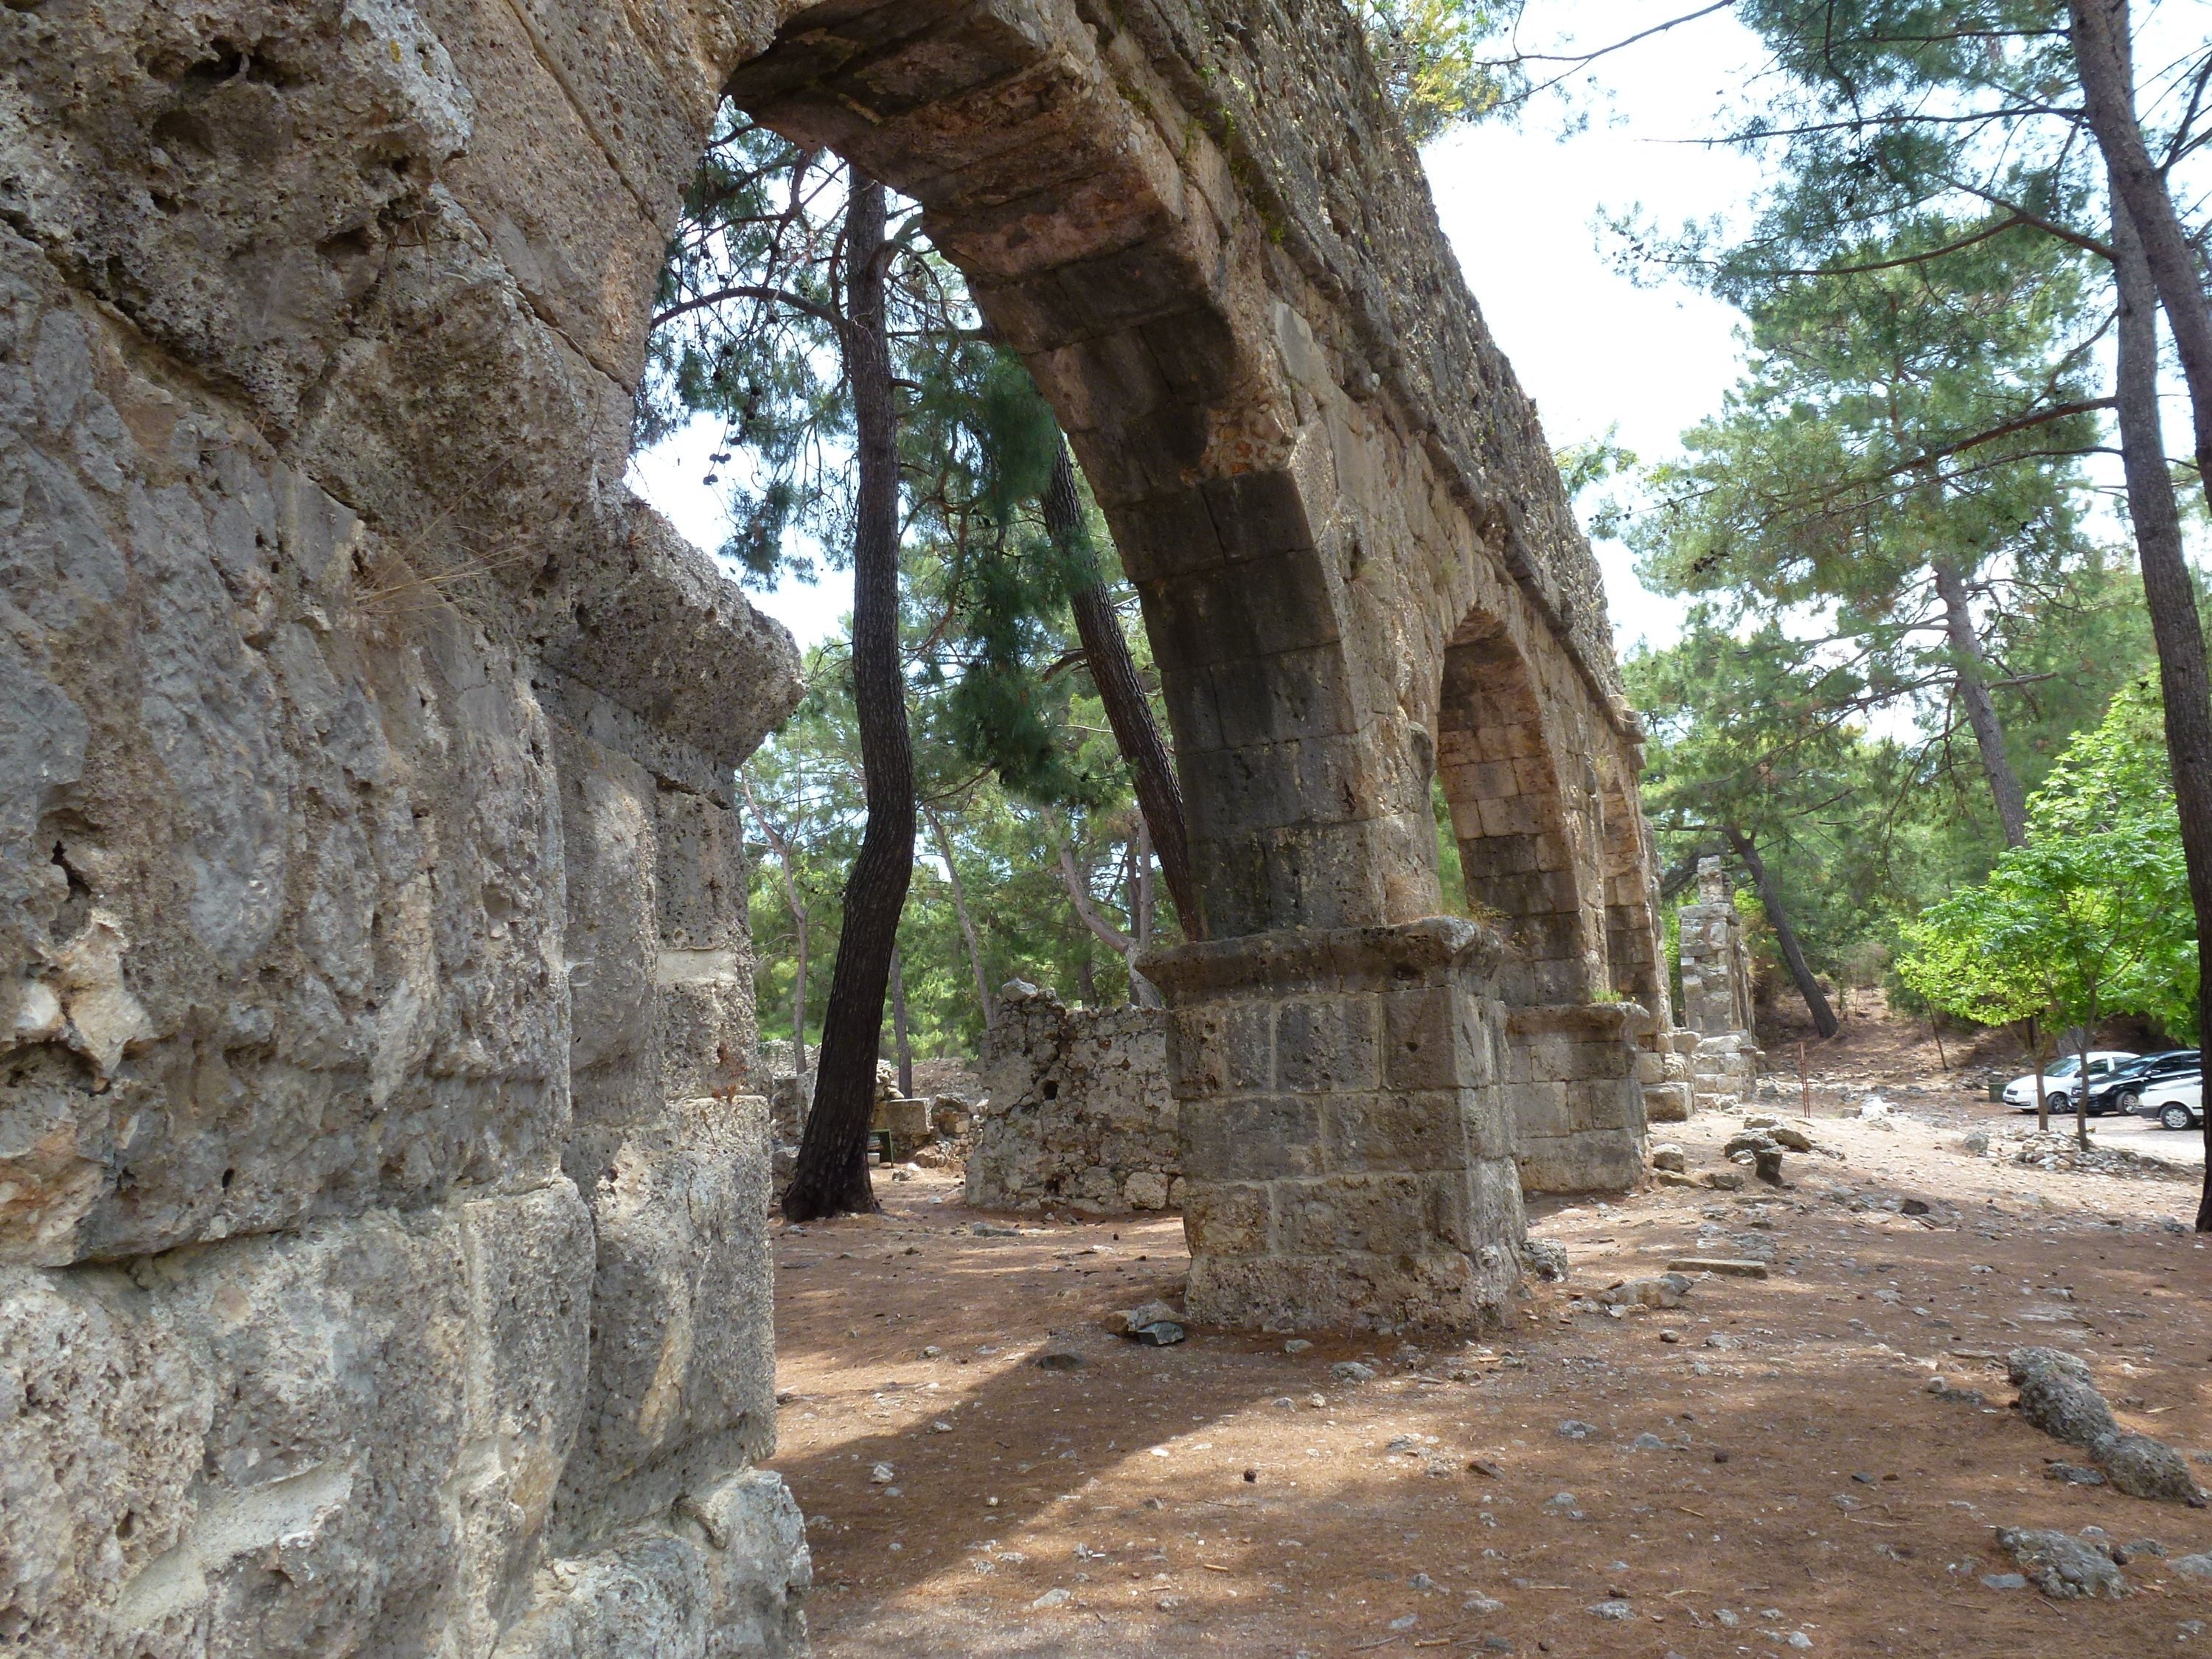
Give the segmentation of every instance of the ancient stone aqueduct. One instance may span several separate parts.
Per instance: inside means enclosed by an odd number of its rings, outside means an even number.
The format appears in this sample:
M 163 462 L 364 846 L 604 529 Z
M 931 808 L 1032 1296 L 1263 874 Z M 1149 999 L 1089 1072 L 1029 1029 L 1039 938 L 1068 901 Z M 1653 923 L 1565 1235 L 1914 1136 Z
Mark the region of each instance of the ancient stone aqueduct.
M 8 0 L 0 155 L 0 1648 L 57 1655 L 726 1655 L 802 1647 L 803 1529 L 775 1476 L 764 1152 L 732 769 L 794 701 L 793 647 L 621 485 L 651 296 L 678 199 L 724 93 L 793 136 L 836 148 L 911 196 L 1059 408 L 1139 585 L 1165 684 L 1202 867 L 1208 942 L 1164 956 L 1199 1318 L 1279 1326 L 1468 1322 L 1511 1291 L 1523 1188 L 1626 1186 L 1641 1173 L 1637 1042 L 1666 1018 L 1633 723 L 1620 697 L 1600 586 L 1528 402 L 1486 335 L 1335 0 Z M 1431 776 L 1442 776 L 1480 924 L 1439 918 Z

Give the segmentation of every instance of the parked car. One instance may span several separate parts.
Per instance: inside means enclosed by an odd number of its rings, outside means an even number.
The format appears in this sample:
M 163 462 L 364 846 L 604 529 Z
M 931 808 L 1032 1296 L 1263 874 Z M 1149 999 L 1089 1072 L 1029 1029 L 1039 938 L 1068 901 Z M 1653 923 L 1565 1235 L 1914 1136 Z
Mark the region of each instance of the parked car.
M 2143 1108 L 2143 1091 L 2146 1085 L 2198 1074 L 2201 1066 L 2200 1051 L 2193 1048 L 2172 1050 L 2146 1054 L 2114 1068 L 2106 1078 L 2091 1081 L 2088 1092 L 2088 1111 L 2094 1115 L 2111 1109 L 2136 1114 Z
M 2051 1111 L 2074 1110 L 2075 1089 L 2079 1085 L 2083 1060 L 2077 1053 L 2061 1056 L 2044 1075 L 2044 1092 Z M 2093 1085 L 2109 1077 L 2118 1066 L 2140 1058 L 2131 1051 L 2092 1051 L 2088 1057 L 2088 1081 Z M 2035 1077 L 2028 1073 L 2013 1080 L 2003 1089 L 2003 1103 L 2017 1110 L 2033 1111 L 2036 1106 Z
M 2203 1117 L 2201 1072 L 2183 1077 L 2171 1078 L 2145 1086 L 2141 1110 L 2170 1130 L 2185 1130 L 2198 1126 Z

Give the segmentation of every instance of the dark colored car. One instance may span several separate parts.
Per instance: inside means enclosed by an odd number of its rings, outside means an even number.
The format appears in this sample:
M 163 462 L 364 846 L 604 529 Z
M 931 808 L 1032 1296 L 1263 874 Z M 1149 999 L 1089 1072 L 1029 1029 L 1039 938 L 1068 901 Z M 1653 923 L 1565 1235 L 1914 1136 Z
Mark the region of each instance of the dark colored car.
M 2087 1110 L 2092 1115 L 2114 1110 L 2132 1114 L 2141 1107 L 2146 1085 L 2197 1073 L 2201 1066 L 2201 1051 L 2190 1048 L 2142 1055 L 2116 1066 L 2107 1076 L 2093 1080 L 2088 1090 Z

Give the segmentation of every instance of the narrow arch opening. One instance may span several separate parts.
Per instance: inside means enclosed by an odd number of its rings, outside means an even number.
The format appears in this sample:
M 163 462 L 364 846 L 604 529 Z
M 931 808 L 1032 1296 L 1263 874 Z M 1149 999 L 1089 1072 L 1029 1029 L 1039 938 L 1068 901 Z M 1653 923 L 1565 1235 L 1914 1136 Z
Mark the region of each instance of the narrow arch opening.
M 1565 792 L 1526 662 L 1500 620 L 1478 611 L 1453 634 L 1443 655 L 1436 744 L 1438 781 L 1448 808 L 1470 914 L 1500 928 L 1514 948 L 1504 970 L 1506 999 L 1520 1004 L 1577 1001 L 1603 983 L 1602 935 L 1594 935 L 1583 839 L 1589 831 Z

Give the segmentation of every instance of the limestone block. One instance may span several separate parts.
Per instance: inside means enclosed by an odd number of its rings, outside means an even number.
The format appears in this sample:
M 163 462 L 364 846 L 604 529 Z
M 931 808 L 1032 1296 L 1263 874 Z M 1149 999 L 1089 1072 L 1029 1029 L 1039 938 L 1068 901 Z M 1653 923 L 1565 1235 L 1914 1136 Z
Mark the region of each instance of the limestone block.
M 1327 1256 L 1352 1253 L 1419 1255 L 1427 1248 L 1433 1224 L 1429 1183 L 1419 1174 L 1335 1174 L 1285 1185 L 1279 1190 L 1276 1237 L 1285 1255 Z
M 1449 1091 L 1422 1092 L 1388 1091 L 1327 1097 L 1323 1103 L 1328 1161 L 1331 1168 L 1395 1171 L 1415 1171 L 1458 1166 L 1468 1154 L 1470 1130 L 1480 1135 L 1480 1126 L 1468 1122 L 1457 1092 Z M 1497 1155 L 1502 1147 L 1483 1148 L 1481 1155 Z
M 412 10 L 392 10 L 380 30 L 347 30 L 342 6 L 317 3 L 271 14 L 229 4 L 190 19 L 157 8 L 48 17 L 25 62 L 0 139 L 34 233 L 78 246 L 86 278 L 165 348 L 236 385 L 278 430 L 293 426 L 304 388 L 320 373 L 363 285 L 344 231 L 410 217 L 438 170 L 469 142 L 472 102 L 442 44 Z M 386 155 L 389 164 L 363 167 L 360 156 Z M 240 69 L 246 46 L 260 72 Z
M 617 1549 L 583 1559 L 556 1561 L 540 1575 L 541 1593 L 528 1615 L 507 1632 L 495 1652 L 495 1659 L 623 1659 L 646 1654 L 664 1659 L 705 1659 L 710 1593 L 702 1552 L 688 1540 L 648 1534 Z
M 653 1003 L 659 1064 L 659 1091 L 663 1101 L 745 1091 L 753 1069 L 749 1060 L 757 1035 L 749 965 L 735 951 L 689 951 L 662 948 L 659 954 Z
M 1273 1006 L 1263 1001 L 1206 1005 L 1204 1008 L 1177 1011 L 1170 1016 L 1169 1032 L 1170 1076 L 1180 1090 L 1258 1091 L 1272 1087 L 1274 1076 L 1273 1040 L 1276 1023 Z
M 1571 1133 L 1574 1124 L 1565 1083 L 1546 1081 L 1508 1085 L 1502 1091 L 1504 1107 L 1511 1113 L 1522 1152 L 1543 1139 Z
M 635 1057 L 650 1067 L 658 1062 L 653 988 L 658 976 L 655 782 L 641 766 L 558 724 L 554 733 L 561 776 L 562 830 L 568 899 L 566 933 L 573 1036 L 570 1063 L 578 1073 Z
M 1426 1090 L 1480 1086 L 1487 1080 L 1492 1046 L 1485 1040 L 1478 1006 L 1445 987 L 1392 994 L 1383 996 L 1385 1069 L 1383 1081 L 1389 1088 L 1401 1090 Z
M 315 1224 L 296 1235 L 240 1240 L 146 1260 L 130 1282 L 93 1273 L 47 1277 L 65 1299 L 107 1310 L 111 1371 L 78 1394 L 84 1410 L 136 1412 L 139 1422 L 108 1454 L 171 1462 L 167 1498 L 142 1477 L 131 1514 L 108 1516 L 112 1541 L 79 1553 L 58 1604 L 98 1638 L 72 1650 L 134 1659 L 140 1653 L 250 1656 L 343 1652 L 383 1641 L 400 1651 L 432 1651 L 449 1624 L 483 1650 L 525 1595 L 536 1539 L 580 1407 L 590 1236 L 582 1206 L 564 1184 L 400 1217 L 381 1212 Z M 80 1517 L 97 1522 L 106 1483 L 74 1477 L 68 1499 Z M 40 1507 L 11 1502 L 5 1523 L 11 1559 Z M 35 1443 L 7 1466 L 27 1498 L 39 1462 Z M 82 1329 L 79 1361 L 101 1354 L 101 1331 Z M 97 1469 L 100 1455 L 86 1445 L 72 1462 Z
M 564 1182 L 539 1192 L 463 1206 L 458 1221 L 468 1277 L 469 1358 L 462 1389 L 462 1432 L 458 1466 L 447 1484 L 459 1511 L 461 1553 L 459 1623 L 479 1651 L 526 1605 L 537 1554 L 585 1406 L 585 1359 L 590 1339 L 590 1279 L 595 1247 L 589 1216 L 572 1186 Z
M 747 1470 L 684 1493 L 674 1502 L 672 1532 L 643 1528 L 608 1549 L 583 1557 L 554 1560 L 537 1575 L 538 1600 L 498 1644 L 494 1659 L 802 1659 L 808 1649 L 802 1601 L 811 1583 L 811 1560 L 798 1508 L 780 1477 L 765 1471 Z
M 605 1154 L 601 1174 L 588 1194 L 599 1244 L 591 1294 L 592 1340 L 587 1399 L 574 1450 L 563 1470 L 554 1531 L 563 1545 L 662 1510 L 706 1472 L 766 1455 L 774 1443 L 774 1411 L 766 1216 L 769 1176 L 766 1101 L 752 1097 L 672 1102 L 661 1122 L 628 1132 Z
M 1139 1212 L 1159 1210 L 1167 1207 L 1169 1184 L 1167 1178 L 1155 1170 L 1140 1169 L 1128 1175 L 1123 1182 L 1122 1196 L 1129 1209 Z
M 1186 1101 L 1180 1118 L 1184 1174 L 1214 1180 L 1276 1178 L 1320 1174 L 1327 1167 L 1322 1097 L 1235 1097 L 1218 1101 Z
M 259 436 L 191 386 L 157 383 L 143 349 L 58 290 L 52 264 L 11 236 L 0 239 L 0 306 L 13 318 L 0 358 L 12 428 L 0 449 L 9 492 L 43 504 L 10 581 L 27 608 L 9 672 L 36 676 L 9 696 L 39 722 L 40 754 L 9 758 L 0 915 L 28 926 L 8 940 L 0 986 L 37 983 L 84 1007 L 20 1060 L 27 1087 L 0 1111 L 28 1114 L 36 1133 L 0 1132 L 1 1157 L 40 1146 L 35 1188 L 57 1196 L 9 1225 L 6 1254 L 58 1262 L 83 1253 L 126 1254 L 285 1224 L 311 1206 L 434 1200 L 452 1179 L 541 1176 L 557 1127 L 563 1020 L 552 989 L 559 882 L 544 728 L 517 660 L 501 646 L 457 637 L 434 605 L 380 611 L 368 577 L 386 551 L 352 512 L 258 448 Z M 140 434 L 182 434 L 180 451 Z
M 1653 1122 L 1676 1122 L 1687 1121 L 1692 1114 L 1693 1085 L 1686 1082 L 1666 1082 L 1644 1085 L 1644 1100 L 1647 1121 Z
M 663 782 L 655 794 L 657 925 L 663 948 L 698 951 L 740 950 L 746 946 L 747 880 L 742 824 L 734 812 L 706 796 Z
M 1552 1137 L 1524 1151 L 1521 1168 L 1522 1188 L 1532 1192 L 1595 1192 L 1630 1190 L 1643 1176 L 1642 1139 L 1627 1140 L 1617 1130 L 1578 1130 Z
M 125 1585 L 174 1544 L 193 1511 L 190 1496 L 215 1402 L 210 1367 L 185 1333 L 145 1317 L 145 1297 L 119 1273 L 67 1273 L 0 1267 L 0 1638 L 28 1652 L 89 1655 L 105 1652 L 106 1607 Z
M 1287 1000 L 1278 1010 L 1276 1026 L 1277 1087 L 1285 1091 L 1310 1092 L 1372 1089 L 1377 1082 L 1377 1000 L 1370 994 Z
M 1266 1182 L 1246 1183 L 1202 1183 L 1184 1213 L 1186 1236 L 1194 1252 L 1225 1256 L 1263 1254 L 1271 1247 L 1272 1186 Z
M 799 1508 L 780 1476 L 764 1470 L 746 1470 L 701 1495 L 684 1498 L 678 1510 L 697 1522 L 704 1537 L 708 1598 L 704 1659 L 803 1659 L 808 1650 L 803 1600 L 811 1583 L 811 1559 Z

